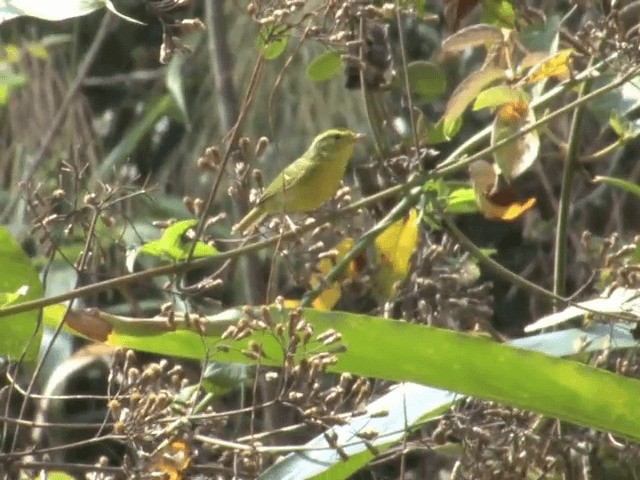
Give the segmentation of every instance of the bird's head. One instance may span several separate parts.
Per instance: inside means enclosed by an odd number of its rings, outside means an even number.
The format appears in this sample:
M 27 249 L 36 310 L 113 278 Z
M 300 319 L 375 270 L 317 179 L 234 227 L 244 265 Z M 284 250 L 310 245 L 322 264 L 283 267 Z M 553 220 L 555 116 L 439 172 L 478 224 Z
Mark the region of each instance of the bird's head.
M 314 140 L 309 149 L 311 153 L 316 155 L 322 158 L 326 158 L 336 154 L 346 154 L 350 157 L 355 143 L 365 136 L 346 129 L 331 129 L 319 134 Z

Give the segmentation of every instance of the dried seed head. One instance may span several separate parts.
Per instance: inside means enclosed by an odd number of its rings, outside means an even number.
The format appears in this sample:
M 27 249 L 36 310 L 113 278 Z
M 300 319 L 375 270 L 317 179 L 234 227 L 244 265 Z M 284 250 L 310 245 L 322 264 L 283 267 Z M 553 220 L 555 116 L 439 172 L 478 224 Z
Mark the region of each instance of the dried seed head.
M 256 145 L 255 152 L 255 157 L 257 158 L 261 157 L 264 153 L 269 143 L 269 139 L 267 137 L 263 136 L 264 137 L 260 137 Z
M 196 216 L 200 216 L 202 212 L 204 205 L 204 200 L 200 198 L 196 198 L 193 202 L 193 206 Z
M 62 189 L 57 189 L 52 192 L 52 199 L 56 201 L 63 199 L 66 195 L 66 192 Z
M 194 199 L 192 197 L 188 196 L 184 196 L 183 199 L 183 205 L 184 203 L 186 209 L 193 215 L 195 215 L 194 203 Z
M 205 31 L 205 25 L 201 20 L 197 18 L 191 19 L 185 19 L 180 22 L 180 28 L 183 33 L 187 33 L 201 31 Z
M 239 139 L 238 144 L 239 149 L 242 155 L 245 159 L 251 158 L 251 143 L 250 139 L 246 137 L 243 137 Z
M 293 402 L 297 402 L 305 398 L 305 396 L 303 393 L 295 391 L 289 391 L 287 395 L 289 401 Z
M 205 149 L 205 156 L 215 167 L 219 167 L 222 162 L 222 158 L 218 146 L 211 146 Z
M 107 227 L 111 227 L 116 223 L 116 219 L 112 216 L 102 214 L 101 213 L 100 218 L 103 224 Z
M 258 169 L 253 169 L 252 172 L 252 177 L 259 190 L 258 195 L 260 195 L 264 187 L 262 172 Z
M 91 206 L 95 206 L 99 204 L 98 196 L 94 193 L 89 193 L 85 195 L 83 200 L 85 205 Z
M 233 338 L 237 333 L 238 331 L 237 327 L 234 325 L 230 325 L 223 333 L 221 336 L 221 339 Z
M 217 170 L 217 168 L 207 157 L 203 156 L 202 156 L 198 158 L 197 162 L 197 166 L 200 171 L 207 172 L 213 172 Z

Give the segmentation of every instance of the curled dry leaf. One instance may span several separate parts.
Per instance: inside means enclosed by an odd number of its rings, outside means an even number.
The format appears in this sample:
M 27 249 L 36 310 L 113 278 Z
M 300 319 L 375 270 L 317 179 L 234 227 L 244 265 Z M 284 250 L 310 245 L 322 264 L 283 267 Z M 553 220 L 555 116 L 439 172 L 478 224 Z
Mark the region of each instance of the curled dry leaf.
M 483 216 L 488 219 L 510 221 L 517 219 L 534 206 L 536 202 L 536 198 L 531 198 L 523 200 L 518 200 L 514 190 L 510 187 L 498 189 L 498 175 L 495 169 L 495 166 L 483 160 L 479 160 L 472 163 L 469 167 L 469 171 L 478 207 Z
M 494 151 L 493 156 L 503 175 L 508 182 L 520 175 L 534 163 L 539 153 L 540 141 L 538 132 L 533 130 L 501 146 Z M 521 101 L 508 103 L 498 109 L 491 134 L 491 142 L 492 146 L 517 133 L 528 124 L 535 122 L 535 115 L 526 102 Z

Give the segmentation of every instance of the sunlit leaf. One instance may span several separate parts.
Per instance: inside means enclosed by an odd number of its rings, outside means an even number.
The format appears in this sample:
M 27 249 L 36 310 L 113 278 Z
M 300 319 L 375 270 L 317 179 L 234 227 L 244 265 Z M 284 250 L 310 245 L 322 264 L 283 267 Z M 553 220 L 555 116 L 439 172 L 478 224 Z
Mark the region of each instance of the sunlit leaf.
M 53 21 L 57 21 L 80 16 L 88 14 L 95 10 L 105 7 L 107 0 L 2 0 L 0 3 L 0 23 L 19 16 L 28 16 Z
M 352 238 L 345 238 L 336 245 L 335 249 L 337 253 L 335 257 L 331 258 L 327 257 L 320 259 L 316 265 L 316 272 L 313 273 L 310 279 L 310 286 L 315 289 L 321 285 L 325 277 L 337 263 L 341 261 L 348 252 L 352 249 L 354 242 Z M 312 303 L 313 307 L 320 310 L 331 310 L 338 302 L 342 296 L 341 282 L 337 282 L 332 285 L 327 285 L 316 299 Z M 359 272 L 358 262 L 354 259 L 349 265 L 343 275 L 341 280 L 348 278 L 355 278 Z
M 472 73 L 461 82 L 450 97 L 443 117 L 444 121 L 443 131 L 448 138 L 453 137 L 452 133 L 455 129 L 456 123 L 462 115 L 469 104 L 474 101 L 478 94 L 491 84 L 498 80 L 507 78 L 504 70 L 493 67 L 489 67 Z
M 445 208 L 445 212 L 453 214 L 476 213 L 479 208 L 475 196 L 475 192 L 473 188 L 459 188 L 452 191 L 447 198 Z
M 143 245 L 137 252 L 137 254 L 145 254 L 174 261 L 180 261 L 186 259 L 191 248 L 191 242 L 184 238 L 188 230 L 194 228 L 197 224 L 198 220 L 192 219 L 177 222 L 165 229 L 160 239 L 149 242 Z M 212 256 L 218 254 L 218 250 L 214 247 L 203 242 L 197 242 L 194 251 L 193 258 Z
M 412 210 L 408 216 L 394 223 L 378 236 L 375 242 L 377 271 L 374 276 L 374 283 L 379 293 L 383 296 L 385 300 L 391 298 L 395 292 L 396 285 L 405 279 L 409 272 L 410 260 L 418 242 L 418 210 Z
M 0 262 L 1 266 L 0 283 L 0 301 L 5 305 L 9 305 L 37 299 L 43 297 L 43 288 L 37 272 L 15 238 L 5 228 L 0 226 Z M 25 360 L 31 361 L 35 359 L 39 349 L 42 333 L 42 329 L 38 322 L 39 314 L 38 309 L 0 318 L 0 331 L 4 332 L 0 337 L 0 357 L 10 357 L 14 360 L 19 359 L 26 350 Z
M 409 64 L 407 70 L 410 92 L 425 100 L 432 100 L 442 95 L 446 89 L 446 78 L 441 68 L 432 62 L 422 61 L 417 61 Z
M 434 145 L 448 142 L 451 138 L 445 135 L 444 128 L 445 123 L 444 119 L 440 119 L 434 124 L 428 121 L 424 115 L 420 112 L 417 123 L 417 131 L 420 139 L 428 145 Z M 456 121 L 449 125 L 450 129 L 449 135 L 452 137 L 456 135 L 460 129 L 462 124 L 462 119 L 460 116 Z
M 288 32 L 285 26 L 280 25 L 274 27 L 266 26 L 261 29 L 257 42 L 257 46 L 265 60 L 272 60 L 277 58 L 285 51 L 288 41 Z
M 511 2 L 507 0 L 484 0 L 483 9 L 483 14 L 482 18 L 484 22 L 506 28 L 513 28 L 515 25 L 516 15 L 515 10 Z
M 334 50 L 330 50 L 319 55 L 312 60 L 307 67 L 306 74 L 311 81 L 318 82 L 322 82 L 330 79 L 338 75 L 342 70 L 342 64 L 340 52 Z
M 502 30 L 498 27 L 492 25 L 482 24 L 477 24 L 462 29 L 445 39 L 442 43 L 441 50 L 451 52 L 460 51 L 470 47 L 482 45 L 489 45 L 504 41 L 504 36 Z
M 500 85 L 491 87 L 481 92 L 477 97 L 472 108 L 476 111 L 485 108 L 493 108 L 507 103 L 524 102 L 529 102 L 530 98 L 528 94 L 522 90 L 505 85 Z
M 13 73 L 9 71 L 3 70 L 0 66 L 0 105 L 6 104 L 9 98 L 10 92 L 15 89 L 19 88 L 25 85 L 29 81 L 25 75 Z
M 571 73 L 571 69 L 572 57 L 575 52 L 571 49 L 567 49 L 558 52 L 535 66 L 529 72 L 525 77 L 523 81 L 527 83 L 536 83 L 548 78 L 552 78 L 565 79 L 569 77 Z
M 540 143 L 539 135 L 535 129 L 497 148 L 493 153 L 493 157 L 507 181 L 517 177 L 533 165 L 539 153 Z M 498 111 L 493 126 L 491 141 L 492 146 L 505 139 L 517 133 L 528 124 L 535 122 L 534 112 L 529 107 L 527 103 L 522 101 L 505 104 Z
M 608 296 L 599 297 L 581 302 L 574 306 L 570 306 L 561 311 L 545 316 L 526 326 L 524 332 L 531 332 L 560 325 L 570 320 L 586 315 L 586 311 L 582 307 L 586 308 L 591 312 L 598 312 L 610 314 L 616 313 L 640 316 L 640 291 L 635 289 L 619 287 L 614 289 Z

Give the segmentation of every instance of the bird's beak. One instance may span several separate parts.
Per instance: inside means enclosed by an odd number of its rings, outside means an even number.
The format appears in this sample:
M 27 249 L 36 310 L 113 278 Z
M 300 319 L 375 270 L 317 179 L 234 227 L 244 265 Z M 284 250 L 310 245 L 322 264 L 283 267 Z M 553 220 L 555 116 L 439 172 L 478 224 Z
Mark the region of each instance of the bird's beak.
M 354 141 L 357 142 L 362 140 L 366 138 L 367 137 L 363 134 L 357 133 L 354 138 Z

